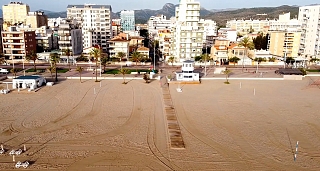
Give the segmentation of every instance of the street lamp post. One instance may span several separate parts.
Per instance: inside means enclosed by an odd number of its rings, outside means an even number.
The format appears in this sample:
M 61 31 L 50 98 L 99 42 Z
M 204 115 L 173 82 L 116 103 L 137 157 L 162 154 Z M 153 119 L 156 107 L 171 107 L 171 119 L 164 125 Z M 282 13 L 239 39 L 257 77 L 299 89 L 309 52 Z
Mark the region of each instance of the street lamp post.
M 154 42 L 154 48 L 153 61 L 154 65 L 153 63 L 153 71 L 155 74 L 155 50 L 156 42 Z
M 205 45 L 206 49 L 205 60 L 205 76 L 207 76 L 207 69 L 206 65 L 207 55 L 207 44 Z

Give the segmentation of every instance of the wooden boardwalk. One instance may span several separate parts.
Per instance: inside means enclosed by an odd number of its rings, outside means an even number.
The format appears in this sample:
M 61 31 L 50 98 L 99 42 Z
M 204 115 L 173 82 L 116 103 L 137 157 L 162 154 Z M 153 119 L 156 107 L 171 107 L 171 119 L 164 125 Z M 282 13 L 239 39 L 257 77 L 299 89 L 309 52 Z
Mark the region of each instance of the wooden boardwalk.
M 165 83 L 161 85 L 163 97 L 164 107 L 167 123 L 167 127 L 170 138 L 170 144 L 171 148 L 182 149 L 180 148 L 185 148 L 185 145 L 182 136 L 178 121 L 177 120 L 175 108 L 174 108 L 171 97 L 169 87 L 166 81 L 163 80 L 162 83 Z

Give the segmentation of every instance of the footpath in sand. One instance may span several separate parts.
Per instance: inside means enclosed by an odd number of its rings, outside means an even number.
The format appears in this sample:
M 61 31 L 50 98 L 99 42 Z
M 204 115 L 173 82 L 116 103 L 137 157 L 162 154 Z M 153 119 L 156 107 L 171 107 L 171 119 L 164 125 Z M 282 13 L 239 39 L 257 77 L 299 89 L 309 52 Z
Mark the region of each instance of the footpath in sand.
M 44 87 L 37 92 L 17 91 L 0 96 L 1 117 L 0 132 L 0 141 L 7 150 L 22 148 L 25 144 L 28 150 L 21 155 L 15 157 L 16 161 L 30 160 L 29 170 L 127 170 L 320 170 L 320 125 L 319 115 L 320 106 L 316 104 L 320 99 L 319 88 L 308 86 L 310 82 L 306 78 L 302 81 L 248 81 L 232 80 L 230 85 L 223 84 L 224 80 L 204 81 L 198 85 L 181 85 L 183 92 L 176 92 L 177 85 L 172 84 L 168 89 L 185 148 L 171 148 L 170 143 L 170 136 L 165 109 L 166 105 L 163 94 L 163 83 L 156 80 L 147 85 L 141 80 L 129 80 L 128 84 L 123 85 L 121 80 L 102 80 L 101 85 L 91 80 L 86 80 L 82 83 L 77 80 L 70 80 L 62 81 L 52 87 Z M 0 170 L 16 170 L 12 158 L 7 152 L 1 156 Z M 299 141 L 299 152 L 296 162 L 293 159 L 296 141 Z

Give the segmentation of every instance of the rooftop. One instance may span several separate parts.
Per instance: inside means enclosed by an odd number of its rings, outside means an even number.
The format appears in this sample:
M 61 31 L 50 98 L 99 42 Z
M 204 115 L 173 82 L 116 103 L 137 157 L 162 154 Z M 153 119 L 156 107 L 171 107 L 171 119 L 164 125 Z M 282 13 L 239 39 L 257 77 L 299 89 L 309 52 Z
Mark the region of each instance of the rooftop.
M 41 76 L 37 76 L 34 75 L 30 76 L 20 76 L 14 79 L 37 79 L 41 78 Z
M 88 4 L 86 5 L 68 5 L 67 8 L 107 8 L 111 9 L 111 5 L 100 5 Z

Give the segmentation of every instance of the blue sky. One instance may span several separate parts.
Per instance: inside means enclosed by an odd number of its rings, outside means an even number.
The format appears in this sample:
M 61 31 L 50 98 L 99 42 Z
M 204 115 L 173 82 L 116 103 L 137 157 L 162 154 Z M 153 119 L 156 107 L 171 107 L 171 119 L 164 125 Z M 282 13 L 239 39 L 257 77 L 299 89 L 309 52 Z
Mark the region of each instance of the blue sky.
M 103 4 L 111 5 L 114 12 L 117 12 L 123 9 L 131 10 L 138 9 L 160 9 L 165 3 L 169 3 L 178 4 L 180 0 L 19 0 L 30 5 L 31 10 L 35 10 L 42 9 L 52 11 L 65 11 L 68 4 L 82 4 L 86 3 Z M 320 2 L 317 0 L 258 0 L 260 1 L 254 0 L 244 0 L 246 1 L 238 0 L 229 0 L 225 1 L 217 0 L 196 0 L 200 2 L 202 7 L 209 9 L 239 8 L 262 7 L 278 6 L 283 5 L 298 5 L 300 6 L 314 4 Z M 10 2 L 10 0 L 1 0 L 0 3 L 1 6 Z

